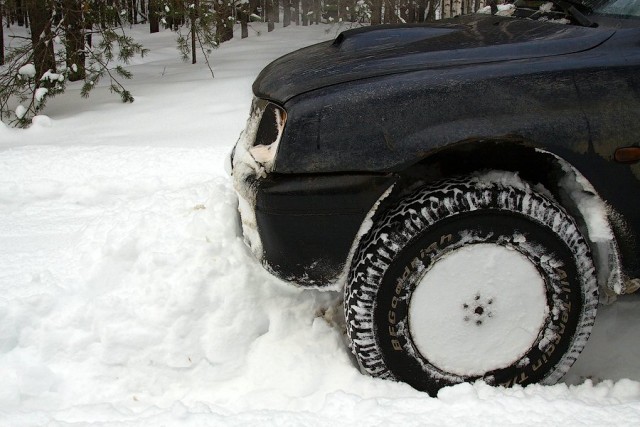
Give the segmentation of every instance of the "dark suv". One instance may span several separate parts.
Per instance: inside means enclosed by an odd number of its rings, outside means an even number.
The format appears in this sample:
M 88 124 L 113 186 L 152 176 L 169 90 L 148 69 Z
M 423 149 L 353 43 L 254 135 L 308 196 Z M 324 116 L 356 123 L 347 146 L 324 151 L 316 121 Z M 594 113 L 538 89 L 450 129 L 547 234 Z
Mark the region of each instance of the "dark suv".
M 247 126 L 232 154 L 233 174 L 245 239 L 258 260 L 273 274 L 298 286 L 334 289 L 344 286 L 344 307 L 350 344 L 362 370 L 372 375 L 402 381 L 433 394 L 444 385 L 479 379 L 495 385 L 554 383 L 564 375 L 583 349 L 595 319 L 598 302 L 636 290 L 640 282 L 639 244 L 640 217 L 640 1 L 636 0 L 516 2 L 512 17 L 476 14 L 424 25 L 395 25 L 353 29 L 341 33 L 334 41 L 318 44 L 286 55 L 264 68 L 252 87 L 255 97 Z

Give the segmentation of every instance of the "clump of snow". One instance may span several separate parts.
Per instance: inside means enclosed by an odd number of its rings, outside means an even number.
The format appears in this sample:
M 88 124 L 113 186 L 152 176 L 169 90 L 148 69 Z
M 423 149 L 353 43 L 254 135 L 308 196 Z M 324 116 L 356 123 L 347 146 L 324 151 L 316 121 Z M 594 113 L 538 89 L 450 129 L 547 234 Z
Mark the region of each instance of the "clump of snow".
M 567 25 L 571 24 L 571 21 L 569 19 L 565 18 L 562 18 L 558 19 L 550 19 L 546 22 L 553 23 L 563 25 Z
M 264 111 L 256 108 L 247 119 L 245 129 L 241 132 L 240 136 L 234 148 L 233 157 L 233 174 L 236 185 L 242 185 L 247 176 L 254 174 L 261 177 L 266 177 L 266 171 L 264 167 L 258 163 L 252 154 L 251 149 L 256 136 L 261 119 Z
M 496 15 L 501 16 L 511 16 L 515 11 L 516 7 L 512 4 L 497 4 L 497 10 Z M 475 13 L 486 14 L 491 14 L 491 6 L 485 6 L 481 8 Z
M 603 302 L 611 302 L 615 299 L 615 295 L 620 295 L 631 289 L 634 285 L 624 283 L 621 272 L 620 259 L 618 248 L 611 226 L 611 221 L 617 220 L 617 214 L 610 209 L 600 197 L 595 189 L 582 174 L 562 159 L 557 158 L 565 174 L 559 184 L 565 194 L 575 205 L 586 224 L 588 237 L 592 243 L 593 257 L 598 267 L 598 281 L 600 286 L 605 291 L 600 293 Z
M 43 81 L 47 80 L 51 82 L 56 82 L 56 81 L 60 82 L 64 81 L 65 78 L 63 74 L 53 72 L 52 70 L 47 70 L 39 80 Z
M 20 76 L 28 78 L 34 78 L 36 74 L 36 69 L 34 65 L 35 64 L 30 63 L 26 64 L 19 68 L 18 73 Z
M 474 177 L 477 183 L 481 186 L 491 186 L 494 184 L 498 184 L 502 186 L 517 188 L 527 193 L 531 191 L 530 185 L 526 182 L 522 180 L 517 172 L 491 170 L 474 173 Z
M 554 3 L 552 2 L 547 2 L 545 3 L 540 5 L 539 10 L 544 13 L 547 13 L 552 11 L 554 7 Z
M 127 83 L 137 99 L 134 104 L 120 105 L 101 84 L 86 101 L 78 96 L 82 84 L 69 82 L 67 93 L 51 100 L 46 111 L 56 126 L 18 130 L 0 127 L 0 424 L 13 426 L 132 425 L 327 425 L 427 424 L 445 426 L 517 423 L 521 425 L 634 425 L 640 423 L 640 365 L 640 336 L 637 328 L 623 326 L 640 322 L 636 300 L 632 295 L 602 310 L 586 352 L 571 370 L 567 385 L 494 388 L 480 382 L 443 389 L 435 400 L 404 385 L 360 375 L 342 339 L 339 293 L 296 289 L 271 277 L 251 256 L 238 233 L 234 192 L 222 166 L 249 113 L 252 80 L 266 63 L 292 49 L 329 38 L 336 30 L 326 26 L 290 27 L 245 40 L 235 39 L 215 50 L 216 79 L 212 81 L 205 63 L 194 66 L 177 61 L 171 31 L 148 35 L 148 26 L 133 26 L 133 35 L 153 51 L 131 69 L 136 77 Z
M 504 16 L 510 16 L 515 12 L 516 8 L 517 7 L 513 4 L 506 4 L 502 5 L 498 5 L 498 11 L 495 15 Z
M 20 104 L 16 107 L 15 112 L 15 114 L 18 119 L 22 119 L 26 114 L 27 112 L 27 108 Z
M 37 88 L 34 95 L 35 99 L 37 102 L 41 102 L 48 93 L 48 89 L 46 88 Z
M 45 115 L 37 115 L 32 118 L 32 127 L 48 128 L 52 126 L 52 123 L 51 118 Z

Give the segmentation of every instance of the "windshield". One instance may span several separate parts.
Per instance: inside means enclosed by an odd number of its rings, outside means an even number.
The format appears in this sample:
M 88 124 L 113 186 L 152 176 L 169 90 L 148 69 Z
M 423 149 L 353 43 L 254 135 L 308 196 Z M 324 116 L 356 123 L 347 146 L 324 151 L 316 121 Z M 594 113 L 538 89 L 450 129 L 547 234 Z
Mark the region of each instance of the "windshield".
M 640 0 L 584 0 L 581 2 L 592 9 L 592 13 L 600 15 L 607 15 L 621 17 L 633 17 L 640 18 Z
M 573 24 L 592 27 L 599 25 L 589 17 L 597 15 L 605 17 L 622 18 L 640 18 L 640 0 L 507 0 L 507 4 L 498 6 L 497 12 L 492 12 L 488 6 L 480 13 L 494 13 L 498 15 L 509 16 L 566 24 Z

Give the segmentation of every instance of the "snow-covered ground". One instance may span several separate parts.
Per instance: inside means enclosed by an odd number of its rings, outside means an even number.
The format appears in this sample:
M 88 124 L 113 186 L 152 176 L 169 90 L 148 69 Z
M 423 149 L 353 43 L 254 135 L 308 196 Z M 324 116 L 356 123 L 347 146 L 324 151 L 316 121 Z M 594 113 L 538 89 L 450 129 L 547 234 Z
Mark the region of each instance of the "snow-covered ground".
M 310 28 L 292 27 L 225 43 L 212 55 L 216 78 L 212 79 L 206 66 L 180 63 L 169 32 L 148 36 L 145 26 L 132 30 L 152 52 L 129 67 L 136 78 L 127 84 L 137 101 L 125 105 L 101 88 L 94 91 L 89 101 L 79 98 L 79 87 L 71 84 L 67 94 L 51 100 L 45 113 L 29 130 L 14 130 L 0 124 L 0 426 L 69 425 L 358 425 L 639 425 L 640 413 L 640 302 L 637 297 L 621 298 L 617 304 L 601 309 L 591 342 L 564 382 L 553 387 L 492 388 L 481 383 L 444 388 L 436 399 L 402 385 L 360 375 L 344 344 L 338 294 L 299 290 L 273 279 L 255 262 L 237 234 L 236 201 L 222 163 L 244 125 L 249 110 L 252 80 L 266 63 L 290 50 L 335 36 L 336 27 L 315 26 Z

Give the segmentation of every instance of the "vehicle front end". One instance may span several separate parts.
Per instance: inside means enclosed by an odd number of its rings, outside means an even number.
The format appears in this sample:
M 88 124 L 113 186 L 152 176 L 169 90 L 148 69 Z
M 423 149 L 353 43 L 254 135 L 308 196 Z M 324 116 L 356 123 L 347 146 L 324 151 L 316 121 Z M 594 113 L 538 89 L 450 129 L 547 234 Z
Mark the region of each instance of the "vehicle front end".
M 486 15 L 462 17 L 427 25 L 382 26 L 343 31 L 336 39 L 295 51 L 271 63 L 260 73 L 253 86 L 254 99 L 249 120 L 233 154 L 233 178 L 239 197 L 244 237 L 257 259 L 274 275 L 302 286 L 324 287 L 343 281 L 353 251 L 382 199 L 386 205 L 415 185 L 486 169 L 510 171 L 551 188 L 556 186 L 553 158 L 561 158 L 583 173 L 598 191 L 628 218 L 635 218 L 634 208 L 619 202 L 607 189 L 635 186 L 637 180 L 613 174 L 619 185 L 610 185 L 611 175 L 605 181 L 591 171 L 608 171 L 617 166 L 606 157 L 619 145 L 633 145 L 638 101 L 633 89 L 635 64 L 611 49 L 626 49 L 633 43 L 627 34 L 610 26 L 591 27 L 554 24 L 542 21 Z M 625 109 L 613 111 L 610 92 L 598 90 L 602 74 L 624 89 L 615 93 L 625 97 Z M 623 133 L 616 130 L 615 148 L 600 138 L 612 130 L 609 118 L 614 112 Z M 585 93 L 590 93 L 588 109 L 584 109 Z M 593 161 L 603 167 L 592 168 Z
M 287 122 L 290 118 L 284 108 L 267 100 L 255 98 L 252 105 L 250 117 L 231 155 L 232 176 L 239 201 L 239 210 L 244 238 L 254 255 L 268 271 L 283 280 L 307 287 L 329 287 L 340 282 L 353 242 L 360 230 L 363 223 L 378 201 L 393 184 L 393 176 L 389 174 L 337 173 L 311 174 L 278 172 L 278 148 L 282 139 L 286 137 Z

